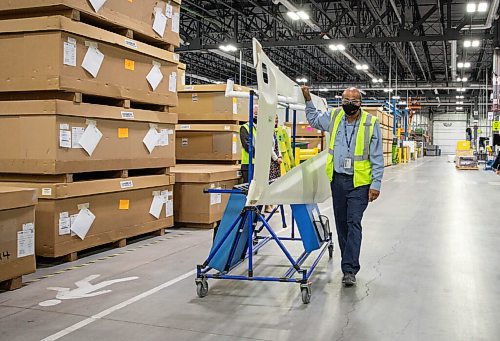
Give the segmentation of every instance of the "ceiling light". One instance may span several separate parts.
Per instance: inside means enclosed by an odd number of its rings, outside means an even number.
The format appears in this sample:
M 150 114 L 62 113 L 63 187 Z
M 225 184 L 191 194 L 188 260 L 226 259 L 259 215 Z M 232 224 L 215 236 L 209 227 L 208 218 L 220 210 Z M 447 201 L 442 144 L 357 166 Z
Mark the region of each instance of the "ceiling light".
M 363 67 L 359 64 L 356 64 L 355 68 L 358 70 L 361 70 L 362 68 Z
M 462 105 L 463 103 L 463 101 L 457 101 L 456 104 L 458 105 Z
M 467 82 L 468 80 L 468 78 L 467 77 L 463 77 L 461 81 L 463 82 Z
M 471 63 L 469 62 L 465 62 L 464 64 L 464 68 L 470 68 L 471 67 Z
M 461 82 L 462 80 L 462 78 L 458 77 L 457 80 L 457 82 Z
M 456 107 L 456 110 L 463 110 L 463 107 Z
M 305 78 L 298 78 L 295 80 L 299 83 L 305 83 L 309 81 Z
M 235 47 L 235 46 L 231 44 L 226 44 L 228 45 L 223 45 L 219 46 L 219 49 L 223 50 L 221 51 L 229 52 L 233 52 L 237 51 L 237 47 Z
M 455 97 L 457 98 L 455 99 L 464 99 L 464 96 L 459 95 Z
M 457 67 L 459 68 L 463 68 L 464 67 L 464 63 L 463 62 L 459 62 L 458 64 L 457 62 Z
M 344 51 L 346 49 L 344 45 L 342 44 L 333 44 L 329 45 L 329 48 L 333 51 Z
M 339 51 L 343 51 L 347 48 L 342 44 L 338 44 L 337 47 L 337 48 Z
M 464 47 L 467 48 L 471 47 L 472 43 L 470 40 L 465 40 L 463 44 Z
M 466 7 L 466 11 L 469 13 L 472 13 L 476 11 L 476 4 L 474 3 L 468 3 Z
M 366 64 L 362 64 L 364 65 L 361 65 L 362 70 L 368 70 L 369 68 L 370 67 Z
M 472 43 L 472 47 L 479 47 L 480 45 L 480 41 L 478 40 L 473 40 Z
M 434 92 L 437 96 L 439 93 L 437 89 L 434 89 Z
M 486 12 L 488 8 L 488 3 L 484 2 L 480 2 L 477 8 L 478 13 L 479 12 Z
M 378 80 L 379 83 L 382 83 L 383 81 L 382 77 L 381 79 L 380 77 Z
M 465 92 L 466 90 L 466 88 L 457 88 L 457 91 L 460 92 Z
M 309 20 L 310 17 L 309 16 L 306 12 L 303 11 L 299 11 L 296 13 L 300 19 L 305 20 Z
M 377 83 L 378 81 L 378 79 L 374 78 L 372 80 L 373 83 Z
M 391 93 L 393 92 L 393 89 L 387 89 L 387 88 L 382 91 L 386 92 Z
M 318 90 L 321 92 L 326 92 L 330 91 L 326 88 L 322 88 Z
M 299 20 L 300 18 L 300 17 L 296 12 L 290 11 L 288 12 L 287 13 L 288 17 L 291 19 L 295 21 L 295 20 Z
M 393 96 L 392 99 L 394 99 L 399 100 L 400 98 L 400 96 Z
M 398 102 L 398 105 L 405 105 L 408 103 L 405 101 L 402 101 Z

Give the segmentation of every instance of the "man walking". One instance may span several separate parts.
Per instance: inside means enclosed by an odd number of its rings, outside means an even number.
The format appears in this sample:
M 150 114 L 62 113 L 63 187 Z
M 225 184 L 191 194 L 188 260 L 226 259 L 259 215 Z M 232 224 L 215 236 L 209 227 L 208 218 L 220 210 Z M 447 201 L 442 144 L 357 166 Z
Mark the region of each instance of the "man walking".
M 308 88 L 304 86 L 302 90 L 306 103 L 306 114 L 309 124 L 314 128 L 330 132 L 329 151 L 326 168 L 331 184 L 335 220 L 339 245 L 341 252 L 341 266 L 343 274 L 342 282 L 347 288 L 356 284 L 356 275 L 360 269 L 359 259 L 362 236 L 362 227 L 361 223 L 363 214 L 369 203 L 377 199 L 380 193 L 381 185 L 384 169 L 383 147 L 380 125 L 376 117 L 369 114 L 361 109 L 361 92 L 356 88 L 349 88 L 344 91 L 342 99 L 342 108 L 336 109 L 331 112 L 318 112 L 311 100 L 311 96 Z

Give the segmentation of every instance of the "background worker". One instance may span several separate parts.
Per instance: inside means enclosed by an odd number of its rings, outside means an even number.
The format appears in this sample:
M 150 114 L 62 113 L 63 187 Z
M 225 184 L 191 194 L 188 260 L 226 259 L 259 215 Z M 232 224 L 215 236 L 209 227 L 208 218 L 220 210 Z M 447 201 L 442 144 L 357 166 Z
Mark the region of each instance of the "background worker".
M 252 152 L 252 156 L 250 159 L 249 151 L 249 142 L 250 128 L 248 122 L 242 125 L 240 129 L 240 140 L 242 145 L 242 149 L 241 168 L 242 177 L 244 183 L 248 183 L 248 172 L 249 162 L 251 158 L 253 161 L 255 157 L 255 150 L 256 136 L 257 132 L 256 127 L 258 119 L 258 105 L 254 105 L 253 110 L 253 128 L 252 145 L 253 147 Z
M 341 252 L 341 266 L 343 274 L 342 282 L 347 288 L 356 284 L 356 275 L 360 269 L 359 259 L 362 236 L 362 227 L 361 223 L 363 214 L 369 203 L 377 199 L 380 193 L 381 185 L 384 169 L 384 164 L 382 138 L 380 124 L 375 116 L 369 114 L 361 109 L 361 92 L 356 88 L 349 88 L 344 91 L 342 99 L 342 108 L 336 109 L 331 112 L 318 112 L 311 100 L 311 96 L 308 87 L 303 86 L 302 90 L 306 103 L 306 114 L 309 124 L 314 128 L 330 132 L 329 152 L 326 169 L 331 182 L 334 213 L 338 240 Z

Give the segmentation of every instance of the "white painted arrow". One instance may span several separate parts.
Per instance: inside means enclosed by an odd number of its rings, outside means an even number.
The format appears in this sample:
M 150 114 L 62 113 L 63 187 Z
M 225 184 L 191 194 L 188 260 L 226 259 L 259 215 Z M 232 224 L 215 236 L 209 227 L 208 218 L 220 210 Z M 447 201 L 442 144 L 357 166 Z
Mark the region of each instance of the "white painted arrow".
M 51 290 L 57 291 L 56 299 L 52 300 L 47 300 L 39 303 L 40 306 L 53 306 L 59 304 L 64 300 L 77 299 L 93 297 L 112 292 L 112 290 L 99 290 L 116 283 L 125 282 L 137 279 L 140 277 L 129 277 L 118 279 L 104 281 L 96 284 L 89 283 L 101 276 L 98 274 L 89 276 L 79 281 L 75 282 L 77 288 L 73 289 L 62 287 L 50 287 L 46 289 Z

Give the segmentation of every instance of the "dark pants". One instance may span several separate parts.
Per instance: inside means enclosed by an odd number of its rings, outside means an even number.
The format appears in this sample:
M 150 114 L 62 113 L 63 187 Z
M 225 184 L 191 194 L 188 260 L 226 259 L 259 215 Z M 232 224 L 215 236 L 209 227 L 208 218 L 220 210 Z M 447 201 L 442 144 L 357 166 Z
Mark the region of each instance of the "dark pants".
M 331 186 L 333 201 L 333 206 L 338 240 L 341 252 L 341 267 L 343 273 L 349 272 L 356 274 L 360 269 L 359 259 L 362 237 L 362 227 L 361 223 L 364 212 L 368 205 L 369 186 L 362 186 L 354 189 L 353 180 L 353 176 L 335 173 Z

